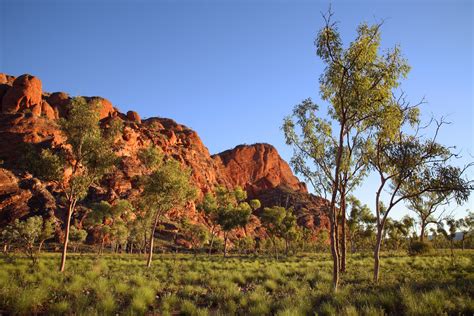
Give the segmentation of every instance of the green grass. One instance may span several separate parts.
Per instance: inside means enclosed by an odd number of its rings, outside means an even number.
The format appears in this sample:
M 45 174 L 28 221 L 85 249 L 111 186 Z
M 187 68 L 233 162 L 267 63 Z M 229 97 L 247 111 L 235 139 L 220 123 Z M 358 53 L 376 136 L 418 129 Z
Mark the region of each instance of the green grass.
M 229 258 L 170 254 L 156 255 L 151 269 L 145 268 L 145 257 L 136 255 L 105 255 L 98 259 L 91 255 L 70 255 L 67 264 L 67 270 L 64 274 L 58 273 L 59 254 L 43 254 L 38 265 L 32 268 L 28 259 L 19 256 L 11 263 L 0 258 L 0 314 L 16 314 L 25 315 L 34 313 L 92 315 L 140 315 L 144 314 L 183 315 L 391 315 L 399 314 L 420 315 L 461 314 L 470 315 L 474 314 L 474 251 L 458 251 L 454 268 L 448 253 L 441 252 L 419 257 L 411 257 L 400 254 L 382 255 L 381 282 L 376 285 L 371 282 L 373 260 L 368 256 L 358 254 L 348 258 L 348 272 L 342 277 L 341 288 L 337 293 L 333 293 L 331 287 L 331 261 L 329 255 L 321 254 L 300 255 L 277 260 L 264 257 L 252 258 Z

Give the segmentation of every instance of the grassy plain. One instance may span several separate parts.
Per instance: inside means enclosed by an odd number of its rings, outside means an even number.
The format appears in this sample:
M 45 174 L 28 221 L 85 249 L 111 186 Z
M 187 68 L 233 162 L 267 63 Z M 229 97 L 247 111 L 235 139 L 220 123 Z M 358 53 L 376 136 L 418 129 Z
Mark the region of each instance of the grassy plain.
M 331 262 L 328 254 L 306 254 L 277 260 L 266 257 L 232 257 L 225 259 L 219 256 L 172 254 L 156 255 L 151 269 L 146 268 L 143 256 L 133 255 L 104 255 L 98 258 L 94 255 L 70 255 L 65 274 L 58 273 L 59 254 L 42 254 L 38 265 L 32 267 L 28 259 L 18 256 L 8 259 L 0 258 L 0 314 L 30 314 L 34 313 L 92 315 L 135 315 L 148 314 L 171 315 L 366 315 L 400 314 L 419 315 L 460 314 L 470 315 L 474 314 L 474 251 L 457 251 L 455 267 L 447 251 L 428 256 L 416 257 L 394 254 L 382 256 L 382 280 L 377 286 L 371 282 L 372 260 L 369 254 L 350 256 L 340 291 L 334 295 L 331 289 Z

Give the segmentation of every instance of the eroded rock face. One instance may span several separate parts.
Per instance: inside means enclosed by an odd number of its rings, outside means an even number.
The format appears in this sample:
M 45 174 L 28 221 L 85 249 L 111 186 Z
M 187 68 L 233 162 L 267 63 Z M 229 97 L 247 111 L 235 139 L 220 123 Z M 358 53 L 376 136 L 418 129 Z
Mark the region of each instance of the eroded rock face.
M 49 212 L 53 213 L 57 209 L 56 200 L 50 192 L 46 189 L 45 185 L 38 180 L 33 178 L 29 174 L 21 178 L 4 168 L 0 168 L 0 228 L 18 218 L 26 217 L 34 215 L 38 215 L 47 216 Z
M 46 99 L 46 100 L 53 108 L 57 117 L 66 117 L 71 99 L 67 93 L 63 92 L 56 92 L 49 95 Z
M 42 91 L 42 84 L 40 79 L 29 74 L 25 74 L 15 79 L 11 88 L 7 90 L 2 99 L 2 112 L 7 113 L 15 113 L 29 109 L 36 115 L 41 115 Z
M 232 187 L 239 186 L 243 188 L 252 196 L 256 196 L 260 191 L 273 188 L 280 186 L 285 186 L 297 192 L 307 193 L 306 186 L 295 177 L 289 166 L 280 156 L 275 148 L 268 144 L 256 144 L 252 145 L 241 145 L 213 156 L 213 157 L 226 180 Z
M 166 156 L 174 158 L 192 171 L 191 175 L 200 197 L 220 184 L 230 188 L 240 186 L 247 190 L 249 197 L 261 199 L 263 206 L 283 205 L 283 201 L 290 201 L 288 206 L 298 205 L 298 223 L 315 230 L 325 226 L 325 218 L 321 208 L 324 201 L 308 194 L 305 185 L 294 176 L 289 166 L 280 156 L 273 146 L 266 144 L 243 145 L 216 155 L 212 156 L 196 132 L 168 118 L 150 118 L 142 121 L 136 112 L 130 111 L 126 114 L 120 113 L 105 98 L 93 97 L 85 99 L 90 103 L 98 101 L 101 105 L 100 109 L 101 125 L 106 127 L 116 120 L 120 120 L 124 126 L 122 134 L 117 137 L 114 144 L 114 150 L 121 160 L 114 172 L 103 179 L 102 184 L 91 189 L 83 204 L 85 205 L 101 200 L 112 202 L 117 199 L 134 199 L 142 192 L 136 177 L 151 172 L 138 160 L 138 151 L 152 145 L 160 147 Z M 49 94 L 42 91 L 40 103 L 41 116 L 21 112 L 0 114 L 0 160 L 4 161 L 4 169 L 0 169 L 0 227 L 17 218 L 33 215 L 36 211 L 54 213 L 59 220 L 65 219 L 60 197 L 53 183 L 44 183 L 20 171 L 21 152 L 23 143 L 33 143 L 38 149 L 64 146 L 64 140 L 54 119 L 67 116 L 71 99 L 67 93 L 59 92 Z M 208 221 L 203 214 L 197 211 L 195 203 L 189 203 L 185 208 L 173 211 L 168 215 L 171 220 L 178 220 L 184 217 L 195 223 L 201 223 L 207 225 Z M 252 216 L 252 220 L 245 231 L 241 230 L 235 232 L 237 236 L 252 235 L 264 235 L 257 216 Z M 81 212 L 77 212 L 77 222 L 81 222 Z M 11 80 L 6 77 L 0 76 L 0 82 Z

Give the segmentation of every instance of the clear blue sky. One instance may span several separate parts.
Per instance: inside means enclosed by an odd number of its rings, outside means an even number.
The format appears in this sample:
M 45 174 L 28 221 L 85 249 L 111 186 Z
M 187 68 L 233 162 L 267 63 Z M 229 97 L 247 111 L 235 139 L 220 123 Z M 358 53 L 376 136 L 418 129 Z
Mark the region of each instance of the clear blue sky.
M 314 52 L 313 40 L 322 23 L 320 12 L 327 10 L 329 1 L 158 1 L 47 1 L 0 0 L 0 71 L 15 75 L 29 73 L 41 77 L 45 91 L 65 91 L 73 95 L 97 95 L 106 97 L 122 111 L 136 110 L 144 117 L 156 116 L 169 117 L 196 130 L 213 154 L 242 143 L 267 142 L 275 145 L 285 159 L 290 159 L 291 151 L 284 143 L 280 127 L 283 117 L 290 113 L 292 106 L 308 96 L 319 101 L 317 80 L 324 67 Z M 333 1 L 333 8 L 346 44 L 354 37 L 356 25 L 362 21 L 372 22 L 386 19 L 382 31 L 383 47 L 390 47 L 398 43 L 413 68 L 403 88 L 414 102 L 425 96 L 429 103 L 423 107 L 426 114 L 448 115 L 453 124 L 444 130 L 441 140 L 462 150 L 468 160 L 467 153 L 474 154 L 473 99 L 473 1 Z M 371 181 L 357 192 L 362 200 L 372 205 L 374 188 Z M 402 210 L 397 210 L 396 216 L 402 215 Z

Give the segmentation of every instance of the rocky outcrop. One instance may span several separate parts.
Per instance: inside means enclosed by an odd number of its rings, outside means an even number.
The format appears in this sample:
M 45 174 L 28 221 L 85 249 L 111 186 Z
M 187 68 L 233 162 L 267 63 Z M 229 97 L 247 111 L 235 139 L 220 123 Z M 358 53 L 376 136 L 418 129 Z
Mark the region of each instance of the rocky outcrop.
M 296 192 L 307 193 L 306 186 L 295 177 L 289 166 L 280 156 L 275 148 L 268 144 L 256 144 L 252 145 L 241 145 L 213 156 L 213 158 L 216 162 L 218 167 L 231 187 L 240 186 L 246 190 L 252 196 L 256 196 L 260 191 L 277 187 L 284 186 Z
M 7 113 L 16 113 L 22 111 L 29 110 L 36 115 L 41 115 L 42 95 L 42 84 L 39 78 L 26 74 L 16 78 L 13 82 L 12 87 L 7 90 L 2 99 L 2 112 Z
M 127 114 L 126 113 L 128 119 L 133 122 L 137 123 L 141 123 L 141 119 L 138 113 L 134 111 L 128 111 Z
M 149 172 L 138 159 L 138 151 L 153 145 L 161 148 L 165 155 L 175 159 L 191 170 L 192 179 L 201 197 L 207 192 L 211 191 L 219 184 L 230 188 L 240 186 L 247 190 L 249 197 L 261 199 L 263 206 L 282 205 L 282 201 L 298 210 L 298 223 L 314 230 L 325 227 L 326 223 L 323 209 L 324 201 L 308 194 L 305 185 L 294 176 L 289 166 L 280 156 L 273 146 L 266 144 L 242 145 L 216 155 L 212 156 L 195 131 L 170 119 L 156 117 L 142 120 L 136 112 L 130 111 L 125 114 L 121 113 L 106 99 L 99 97 L 90 97 L 85 99 L 91 104 L 95 103 L 99 104 L 101 123 L 104 128 L 117 120 L 121 121 L 123 128 L 122 134 L 117 137 L 114 143 L 114 150 L 121 161 L 113 173 L 104 178 L 100 185 L 92 187 L 83 205 L 102 200 L 112 202 L 117 199 L 133 199 L 140 194 L 140 187 L 136 177 Z M 69 94 L 62 92 L 48 93 L 41 91 L 41 83 L 38 78 L 28 75 L 21 76 L 16 79 L 6 75 L 0 75 L 0 83 L 8 87 L 2 102 L 2 109 L 10 109 L 0 113 L 0 160 L 3 164 L 0 170 L 0 227 L 16 218 L 28 216 L 35 213 L 48 214 L 54 213 L 59 219 L 65 218 L 60 197 L 53 183 L 44 183 L 34 178 L 21 168 L 21 161 L 24 154 L 24 144 L 29 143 L 34 145 L 37 149 L 58 147 L 64 145 L 64 139 L 59 130 L 56 119 L 67 116 L 71 101 Z M 187 207 L 181 210 L 175 210 L 169 214 L 170 221 L 185 217 L 191 221 L 206 224 L 207 220 L 202 213 L 198 212 L 194 203 L 190 203 Z M 262 234 L 258 218 L 254 216 L 246 229 L 235 233 L 239 235 L 252 234 Z M 41 115 L 25 110 L 39 105 Z
M 92 105 L 95 105 L 99 107 L 99 117 L 101 120 L 108 117 L 111 117 L 117 114 L 117 110 L 115 109 L 110 101 L 104 98 L 100 97 L 86 97 L 87 102 Z
M 27 176 L 20 178 L 15 175 L 10 171 L 0 167 L 0 228 L 18 218 L 27 217 L 33 215 L 39 215 L 46 216 L 51 213 L 52 215 L 57 209 L 56 200 L 51 193 L 47 190 L 46 186 L 37 179 Z
M 64 92 L 55 92 L 46 97 L 46 102 L 51 105 L 54 110 L 57 117 L 66 117 L 66 116 L 68 112 L 68 107 L 70 103 L 70 98 L 68 94 Z

